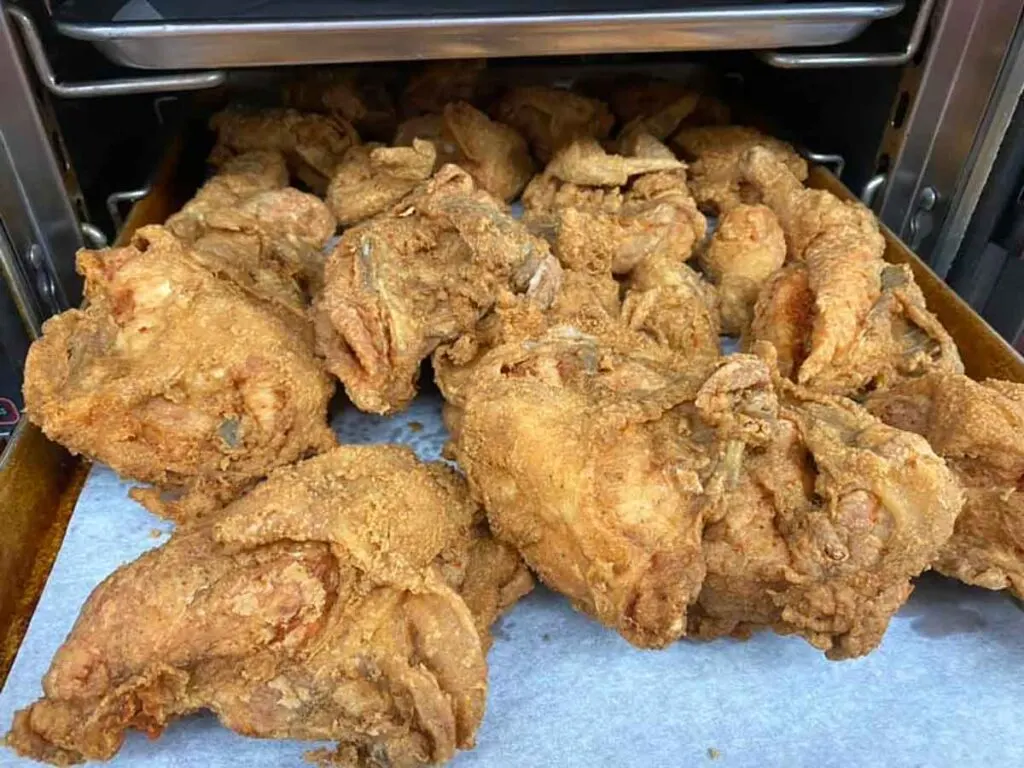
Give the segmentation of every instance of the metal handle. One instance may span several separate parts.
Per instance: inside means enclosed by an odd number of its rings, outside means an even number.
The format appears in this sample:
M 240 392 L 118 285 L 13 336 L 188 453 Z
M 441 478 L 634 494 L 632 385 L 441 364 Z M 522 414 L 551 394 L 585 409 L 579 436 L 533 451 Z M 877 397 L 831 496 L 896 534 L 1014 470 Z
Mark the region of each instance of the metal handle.
M 147 185 L 138 189 L 115 192 L 109 195 L 106 200 L 106 206 L 115 227 L 115 233 L 119 233 L 123 225 L 123 218 L 121 214 L 120 205 L 128 203 L 134 203 L 146 197 L 151 192 L 151 187 Z
M 49 63 L 42 41 L 31 17 L 23 8 L 11 7 L 6 10 L 19 27 L 23 41 L 43 85 L 56 96 L 67 98 L 86 98 L 172 91 L 199 90 L 215 87 L 225 83 L 225 72 L 217 71 L 102 81 L 92 81 L 76 83 L 59 83 Z
M 767 52 L 759 54 L 761 59 L 772 66 L 785 69 L 903 66 L 914 58 L 922 44 L 934 4 L 936 0 L 922 0 L 908 43 L 902 52 L 894 53 L 801 53 Z
M 887 181 L 887 174 L 883 173 L 878 173 L 866 182 L 861 192 L 860 197 L 861 201 L 869 208 L 874 208 L 875 199 Z
M 846 161 L 843 155 L 832 153 L 821 153 L 801 148 L 800 153 L 807 161 L 832 168 L 834 174 L 837 178 L 841 178 L 844 170 Z

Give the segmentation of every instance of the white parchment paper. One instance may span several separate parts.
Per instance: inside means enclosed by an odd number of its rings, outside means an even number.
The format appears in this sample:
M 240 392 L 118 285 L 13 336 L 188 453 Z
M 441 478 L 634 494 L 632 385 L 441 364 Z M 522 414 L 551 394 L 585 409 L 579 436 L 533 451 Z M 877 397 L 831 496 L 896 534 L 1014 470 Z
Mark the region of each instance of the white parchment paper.
M 928 575 L 893 622 L 881 648 L 857 661 L 830 662 L 800 639 L 764 633 L 749 641 L 681 642 L 664 651 L 640 651 L 575 611 L 559 595 L 540 589 L 516 606 L 495 628 L 496 640 L 490 654 L 490 689 L 487 712 L 475 749 L 455 759 L 456 768 L 501 767 L 687 766 L 857 768 L 861 766 L 1024 766 L 1024 611 L 1012 598 Z M 0 728 L 8 729 L 14 712 L 41 696 L 40 680 L 90 592 L 112 570 L 165 540 L 170 527 L 127 499 L 127 487 L 107 468 L 94 468 L 68 527 L 67 535 L 0 700 Z M 208 715 L 177 721 L 155 742 L 133 732 L 112 764 L 121 768 L 301 766 L 308 743 L 254 740 L 233 734 Z M 341 440 L 355 443 L 396 442 L 411 444 L 424 459 L 438 459 L 445 436 L 437 393 L 422 395 L 405 414 L 390 419 L 368 416 L 348 407 L 334 422 Z M 1 766 L 34 766 L 0 747 Z

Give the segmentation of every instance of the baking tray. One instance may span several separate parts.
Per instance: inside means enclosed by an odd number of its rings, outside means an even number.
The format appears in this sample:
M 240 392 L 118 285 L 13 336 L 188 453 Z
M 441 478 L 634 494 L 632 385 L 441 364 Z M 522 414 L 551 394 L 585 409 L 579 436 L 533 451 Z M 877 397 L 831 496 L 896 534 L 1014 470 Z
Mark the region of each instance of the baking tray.
M 1016 737 L 1016 714 L 1024 703 L 1024 678 L 1011 672 L 1024 660 L 1024 612 L 1013 598 L 928 574 L 896 618 L 880 648 L 861 660 L 832 663 L 800 639 L 761 633 L 749 641 L 681 642 L 664 651 L 639 651 L 615 634 L 572 610 L 565 599 L 540 588 L 519 604 L 495 627 L 496 642 L 489 656 L 490 688 L 487 713 L 475 750 L 457 756 L 454 766 L 724 765 L 733 768 L 776 765 L 854 768 L 886 765 L 981 766 L 1024 764 L 1024 742 Z M 115 568 L 165 540 L 170 526 L 129 500 L 125 484 L 106 467 L 76 464 L 29 426 L 0 473 L 0 510 L 15 510 L 31 525 L 0 529 L 2 551 L 17 553 L 28 574 L 18 587 L 0 581 L 0 605 L 11 603 L 12 620 L 5 651 L 18 654 L 0 694 L 0 729 L 8 728 L 14 711 L 39 697 L 41 678 L 92 589 Z M 132 733 L 113 766 L 157 768 L 300 765 L 311 743 L 246 739 L 223 728 L 208 714 L 179 720 L 155 743 Z M 911 265 L 930 306 L 957 340 L 970 375 L 1024 380 L 1024 361 L 887 230 L 886 259 Z M 437 459 L 446 436 L 440 416 L 441 398 L 428 382 L 408 412 L 389 418 L 363 414 L 348 406 L 332 422 L 345 442 L 397 442 L 411 445 L 423 459 Z M 168 193 L 181 152 L 173 147 L 150 195 L 133 209 L 120 242 L 139 226 L 164 219 L 181 202 Z M 854 196 L 823 168 L 812 168 L 809 184 L 851 200 Z M 35 766 L 0 749 L 0 766 Z M 10 494 L 16 487 L 31 500 L 31 509 Z
M 865 2 L 780 2 L 740 4 L 734 1 L 688 3 L 649 3 L 646 10 L 632 10 L 629 3 L 618 4 L 623 10 L 596 12 L 560 10 L 557 0 L 540 12 L 515 10 L 500 14 L 489 10 L 489 3 L 454 3 L 469 9 L 462 12 L 410 8 L 409 2 L 335 3 L 332 17 L 309 20 L 187 21 L 163 19 L 148 3 L 135 1 L 121 11 L 121 17 L 148 20 L 99 23 L 56 19 L 57 30 L 69 37 L 94 43 L 103 54 L 116 63 L 142 69 L 190 69 L 451 58 L 524 56 L 637 52 L 760 49 L 834 45 L 855 38 L 870 22 L 897 14 L 904 4 L 896 0 Z

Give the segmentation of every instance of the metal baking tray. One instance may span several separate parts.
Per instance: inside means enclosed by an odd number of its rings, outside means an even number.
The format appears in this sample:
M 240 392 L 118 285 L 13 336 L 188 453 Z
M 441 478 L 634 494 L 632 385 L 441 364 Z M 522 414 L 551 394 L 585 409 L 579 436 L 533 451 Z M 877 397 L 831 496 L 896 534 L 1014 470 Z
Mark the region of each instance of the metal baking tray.
M 147 21 L 101 22 L 56 19 L 57 30 L 70 38 L 91 42 L 107 57 L 118 64 L 143 69 L 187 69 L 451 58 L 779 48 L 835 45 L 853 39 L 873 21 L 894 15 L 904 8 L 900 0 L 876 0 L 872 2 L 780 2 L 745 4 L 723 0 L 686 8 L 684 3 L 653 3 L 648 10 L 588 11 L 558 11 L 559 2 L 552 3 L 553 11 L 496 13 L 492 11 L 416 13 L 405 4 L 405 13 L 389 11 L 396 4 L 384 2 L 371 5 L 337 4 L 337 15 L 330 18 L 283 20 L 169 20 L 150 10 Z

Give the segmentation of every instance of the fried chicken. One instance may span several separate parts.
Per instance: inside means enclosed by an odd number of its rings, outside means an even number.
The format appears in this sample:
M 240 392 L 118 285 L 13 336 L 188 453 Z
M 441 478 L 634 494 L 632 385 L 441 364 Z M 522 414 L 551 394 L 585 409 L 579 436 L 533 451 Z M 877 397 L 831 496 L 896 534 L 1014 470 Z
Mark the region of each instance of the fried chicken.
M 776 218 L 770 209 L 761 205 L 750 206 L 741 204 L 723 214 L 707 248 L 700 255 L 700 265 L 713 284 L 717 285 L 722 332 L 729 335 L 741 335 L 749 331 L 755 303 L 762 285 L 784 264 L 786 253 L 785 238 Z
M 747 151 L 756 146 L 761 147 L 785 167 L 801 182 L 807 178 L 808 172 L 807 164 L 788 143 L 766 135 L 753 128 L 734 124 L 685 128 L 672 138 L 672 144 L 678 148 L 689 165 L 690 183 L 691 190 L 701 209 L 711 213 L 721 214 L 740 204 L 754 204 L 762 202 L 760 191 L 750 185 L 742 172 L 741 163 Z
M 755 329 L 769 331 L 762 339 L 781 338 L 789 340 L 789 351 L 781 356 L 796 364 L 792 372 L 797 381 L 817 390 L 858 398 L 899 381 L 935 370 L 962 372 L 963 367 L 953 340 L 928 309 L 908 267 L 888 264 L 881 258 L 886 244 L 873 214 L 859 203 L 845 202 L 825 191 L 806 188 L 766 150 L 756 147 L 743 159 L 743 171 L 776 214 L 786 236 L 789 257 L 806 268 L 806 286 L 814 301 L 809 319 L 804 307 L 807 295 L 798 292 L 759 301 L 755 314 L 768 311 L 772 317 L 754 318 Z M 803 325 L 783 329 L 777 323 L 804 321 Z M 786 310 L 787 297 L 796 303 Z
M 555 254 L 565 267 L 601 273 L 626 274 L 647 257 L 658 256 L 680 265 L 689 258 L 695 245 L 704 238 L 706 224 L 688 191 L 684 167 L 665 146 L 648 135 L 636 139 L 630 155 L 609 154 L 593 139 L 575 141 L 558 153 L 542 174 L 533 179 L 523 194 L 524 220 L 528 227 L 551 240 Z
M 976 382 L 960 374 L 936 373 L 903 383 L 869 398 L 866 406 L 886 423 L 924 436 L 938 454 L 944 458 L 966 489 L 966 502 L 953 534 L 932 565 L 937 571 L 973 585 L 997 590 L 1008 589 L 1024 600 L 1024 442 L 1024 384 L 995 380 Z
M 741 335 L 741 347 L 749 350 L 756 339 L 770 344 L 776 349 L 778 370 L 785 378 L 793 378 L 805 359 L 808 349 L 814 309 L 814 295 L 810 287 L 807 265 L 793 262 L 772 274 L 761 289 L 754 307 L 752 320 L 748 333 Z
M 549 163 L 559 150 L 578 139 L 589 138 L 600 140 L 609 137 L 615 119 L 604 102 L 561 89 L 544 86 L 525 86 L 510 89 L 499 102 L 494 113 L 497 119 L 515 128 L 525 136 L 535 157 L 543 164 Z
M 417 138 L 432 142 L 437 150 L 437 167 L 447 163 L 453 163 L 461 167 L 471 175 L 479 187 L 506 202 L 518 197 L 534 173 L 534 165 L 525 140 L 513 127 L 492 120 L 467 102 L 453 102 L 445 105 L 439 114 L 431 114 L 413 118 L 399 125 L 394 141 L 396 145 L 412 145 Z
M 288 185 L 288 172 L 284 157 L 280 152 L 273 150 L 257 150 L 240 154 L 226 159 L 215 175 L 205 182 L 193 198 L 167 220 L 165 226 L 179 238 L 192 243 L 206 231 L 205 217 L 211 212 L 233 207 L 259 193 L 280 189 Z
M 94 591 L 44 679 L 44 698 L 17 713 L 7 743 L 21 754 L 56 764 L 112 758 L 130 728 L 156 736 L 174 719 L 204 709 L 212 710 L 226 727 L 252 737 L 337 741 L 337 751 L 313 756 L 352 765 L 401 767 L 446 762 L 460 749 L 471 748 L 484 711 L 487 688 L 485 655 L 471 609 L 441 577 L 440 554 L 472 534 L 475 512 L 459 475 L 441 464 L 421 464 L 408 449 L 395 446 L 344 446 L 295 466 L 279 469 L 251 493 L 115 572 Z M 473 569 L 505 568 L 504 556 L 491 553 L 471 559 L 464 581 L 486 584 L 492 577 L 473 575 Z M 507 580 L 500 599 L 513 601 L 528 585 Z M 477 536 L 468 547 L 493 547 Z
M 704 554 L 707 573 L 698 601 L 689 616 L 689 634 L 707 639 L 727 634 L 743 635 L 764 626 L 785 634 L 798 634 L 833 660 L 861 656 L 879 645 L 891 618 L 913 590 L 911 579 L 924 571 L 950 535 L 964 499 L 960 485 L 941 459 L 918 436 L 886 426 L 849 400 L 819 395 L 778 380 L 773 383 L 766 366 L 745 355 L 727 359 L 703 385 L 688 416 L 691 440 L 705 448 L 712 460 L 710 476 L 701 479 L 706 492 Z
M 305 113 L 292 109 L 268 109 L 253 111 L 236 108 L 230 108 L 214 115 L 210 121 L 210 126 L 217 136 L 217 143 L 211 155 L 211 161 L 217 166 L 235 155 L 256 150 L 271 150 L 281 152 L 286 157 L 291 174 L 317 194 L 323 196 L 329 181 L 348 148 L 359 143 L 359 137 L 354 128 L 343 119 L 312 113 Z
M 430 62 L 418 72 L 410 77 L 401 97 L 401 112 L 403 116 L 410 117 L 415 115 L 440 113 L 447 104 L 454 102 L 463 102 L 474 103 L 484 86 L 484 76 L 487 66 L 485 58 L 471 60 L 450 60 Z
M 85 310 L 70 310 L 50 320 L 28 354 L 24 389 L 29 416 L 50 437 L 73 451 L 106 463 L 124 477 L 152 484 L 157 488 L 137 494 L 140 501 L 161 514 L 184 519 L 234 497 L 275 468 L 326 449 L 335 443 L 325 418 L 334 387 L 305 336 L 232 283 L 209 273 L 181 242 L 162 227 L 144 227 L 126 247 L 78 253 L 78 262 L 89 304 Z
M 472 328 L 494 303 L 500 291 L 528 292 L 549 304 L 557 288 L 561 270 L 545 244 L 505 212 L 502 204 L 475 186 L 467 173 L 450 164 L 389 212 L 347 231 L 327 261 L 325 289 L 313 306 L 318 347 L 331 370 L 342 381 L 350 398 L 362 410 L 386 414 L 404 408 L 414 395 L 421 361 L 440 344 Z
M 285 105 L 302 111 L 323 112 L 336 116 L 354 127 L 361 137 L 379 141 L 390 141 L 397 124 L 396 108 L 390 93 L 380 77 L 363 77 L 356 68 L 318 68 L 306 71 L 286 85 L 284 91 Z
M 601 91 L 608 94 L 608 103 L 616 116 L 623 125 L 642 123 L 646 131 L 664 142 L 682 125 L 719 125 L 729 123 L 730 111 L 726 105 L 710 94 L 701 91 L 686 83 L 642 77 L 628 76 L 613 83 Z
M 389 147 L 370 144 L 356 146 L 349 149 L 336 170 L 327 191 L 327 203 L 343 228 L 352 226 L 385 211 L 412 191 L 417 185 L 430 177 L 436 165 L 437 155 L 434 143 L 414 138 L 409 146 Z
M 659 348 L 632 347 L 618 339 L 591 337 L 562 325 L 527 343 L 509 343 L 487 352 L 463 386 L 453 452 L 485 508 L 496 536 L 515 545 L 541 580 L 639 647 L 661 647 L 688 633 L 705 638 L 764 627 L 800 635 L 835 659 L 865 654 L 879 643 L 889 619 L 911 592 L 910 578 L 923 571 L 949 536 L 962 500 L 959 484 L 920 437 L 889 428 L 849 401 L 811 394 L 772 376 L 767 363 L 750 355 L 733 356 L 718 363 L 671 358 Z

